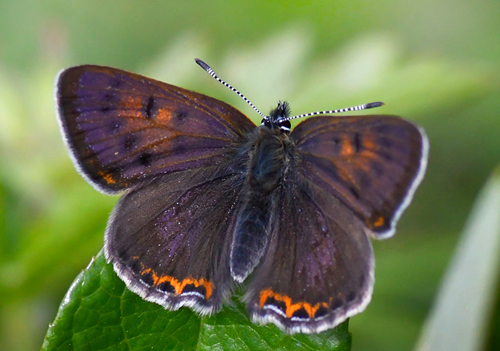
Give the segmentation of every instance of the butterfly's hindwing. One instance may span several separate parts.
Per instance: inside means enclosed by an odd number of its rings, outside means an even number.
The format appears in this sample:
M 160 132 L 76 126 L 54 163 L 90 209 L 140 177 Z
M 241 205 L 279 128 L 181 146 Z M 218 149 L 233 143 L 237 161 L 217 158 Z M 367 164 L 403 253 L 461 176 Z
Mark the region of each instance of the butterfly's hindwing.
M 370 300 L 373 286 L 373 255 L 371 245 L 364 231 L 364 223 L 352 214 L 351 210 L 315 186 L 305 181 L 301 183 L 288 179 L 278 191 L 276 195 L 275 208 L 268 251 L 252 278 L 246 299 L 248 303 L 248 310 L 254 321 L 265 323 L 271 322 L 290 333 L 302 332 L 309 333 L 316 333 L 338 325 L 347 318 L 363 310 Z
M 105 250 L 108 260 L 112 261 L 116 272 L 126 283 L 128 287 L 146 300 L 155 302 L 172 310 L 186 305 L 204 314 L 218 310 L 230 291 L 232 281 L 229 270 L 229 253 L 232 234 L 234 230 L 236 214 L 235 208 L 242 185 L 242 177 L 238 174 L 222 174 L 216 175 L 207 171 L 191 170 L 166 175 L 156 178 L 122 197 L 116 207 L 107 228 Z

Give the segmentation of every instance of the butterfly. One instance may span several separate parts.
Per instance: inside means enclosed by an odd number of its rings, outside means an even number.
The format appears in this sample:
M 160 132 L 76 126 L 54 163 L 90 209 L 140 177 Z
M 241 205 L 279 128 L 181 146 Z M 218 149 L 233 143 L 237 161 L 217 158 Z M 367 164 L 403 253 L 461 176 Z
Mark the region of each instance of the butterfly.
M 203 315 L 217 312 L 238 285 L 243 285 L 249 316 L 256 323 L 273 323 L 288 333 L 317 333 L 333 327 L 365 309 L 371 298 L 374 282 L 374 256 L 370 238 L 382 239 L 393 235 L 397 221 L 409 203 L 425 172 L 429 143 L 422 128 L 399 117 L 383 115 L 337 117 L 324 114 L 377 107 L 383 103 L 372 103 L 346 109 L 319 112 L 291 117 L 288 103 L 280 101 L 258 127 L 234 107 L 211 97 L 118 69 L 84 64 L 61 71 L 55 81 L 55 98 L 59 124 L 75 168 L 97 190 L 106 194 L 123 194 L 110 216 L 105 233 L 104 254 L 127 287 L 144 299 L 174 310 L 186 306 Z M 241 93 L 220 79 L 206 63 L 196 58 L 197 63 L 220 82 L 235 91 L 260 113 Z M 291 118 L 323 114 L 308 118 L 291 130 Z

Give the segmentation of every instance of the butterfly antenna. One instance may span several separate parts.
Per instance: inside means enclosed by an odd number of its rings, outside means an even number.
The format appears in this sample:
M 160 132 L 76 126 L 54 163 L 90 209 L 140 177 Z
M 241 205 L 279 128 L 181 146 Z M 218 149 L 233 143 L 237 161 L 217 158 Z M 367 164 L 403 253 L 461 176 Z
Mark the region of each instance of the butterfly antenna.
M 313 112 L 289 117 L 287 118 L 282 119 L 281 121 L 286 121 L 294 119 L 313 116 L 318 115 L 327 114 L 344 113 L 342 112 L 356 111 L 369 109 L 379 107 L 384 105 L 384 103 L 382 102 L 372 102 L 370 103 L 364 104 L 352 107 L 334 110 L 322 111 Z
M 206 63 L 200 59 L 196 58 L 195 57 L 195 62 L 214 78 L 219 82 L 234 92 L 238 95 L 247 103 L 258 113 L 265 119 L 269 118 L 266 116 L 258 110 L 254 104 L 250 101 L 240 92 L 229 84 L 224 81 L 218 77 L 211 67 Z

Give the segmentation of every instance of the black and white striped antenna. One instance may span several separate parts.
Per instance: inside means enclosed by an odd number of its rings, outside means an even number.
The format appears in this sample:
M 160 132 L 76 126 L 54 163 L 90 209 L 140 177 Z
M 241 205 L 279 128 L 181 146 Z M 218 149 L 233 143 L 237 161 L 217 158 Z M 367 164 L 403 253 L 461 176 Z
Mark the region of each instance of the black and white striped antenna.
M 318 115 L 329 114 L 333 114 L 346 112 L 364 110 L 379 107 L 385 104 L 382 102 L 372 102 L 356 106 L 345 108 L 333 110 L 319 111 L 307 113 L 289 117 L 283 118 L 278 121 L 279 123 L 290 120 Z M 260 110 L 240 92 L 229 84 L 224 81 L 218 77 L 211 67 L 206 63 L 200 59 L 195 58 L 195 62 L 214 78 L 219 82 L 234 92 L 238 95 L 253 108 L 256 112 L 260 114 L 264 119 L 269 120 L 269 116 L 264 115 Z
M 258 113 L 265 119 L 267 120 L 269 116 L 266 116 L 250 101 L 240 92 L 229 84 L 224 81 L 218 77 L 211 67 L 206 63 L 200 59 L 196 58 L 195 57 L 195 62 L 214 78 L 219 82 L 234 92 L 238 95 L 246 102 Z
M 372 103 L 368 103 L 356 106 L 345 108 L 333 110 L 321 111 L 312 112 L 284 118 L 279 121 L 288 121 L 294 119 L 313 116 L 317 115 L 328 114 L 333 114 L 346 112 L 364 110 L 379 107 L 384 105 L 384 103 L 382 102 L 370 102 Z

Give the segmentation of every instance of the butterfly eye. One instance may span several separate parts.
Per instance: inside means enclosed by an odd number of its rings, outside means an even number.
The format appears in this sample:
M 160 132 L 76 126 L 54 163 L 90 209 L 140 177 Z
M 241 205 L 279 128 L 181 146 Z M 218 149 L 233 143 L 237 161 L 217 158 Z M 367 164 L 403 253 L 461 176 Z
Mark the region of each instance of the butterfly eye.
M 278 125 L 281 131 L 288 132 L 290 132 L 291 128 L 291 124 L 290 121 L 286 120 L 285 121 L 279 122 Z

